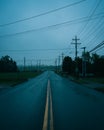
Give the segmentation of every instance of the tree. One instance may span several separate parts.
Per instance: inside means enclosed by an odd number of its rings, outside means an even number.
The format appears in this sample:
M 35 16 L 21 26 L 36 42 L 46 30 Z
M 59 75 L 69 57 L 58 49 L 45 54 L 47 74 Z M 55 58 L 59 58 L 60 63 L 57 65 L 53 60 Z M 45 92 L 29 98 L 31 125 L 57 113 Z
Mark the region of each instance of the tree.
M 76 58 L 77 62 L 78 72 L 81 73 L 82 73 L 82 58 L 78 57 L 77 56 L 77 60 Z
M 69 74 L 71 74 L 73 70 L 73 64 L 72 66 L 73 62 L 71 58 L 72 57 L 66 56 L 63 61 L 62 68 L 63 72 L 65 72 Z
M 6 55 L 7 56 L 3 56 L 0 60 L 0 72 L 16 72 L 18 69 L 15 61 L 13 61 L 13 60 L 10 56 Z

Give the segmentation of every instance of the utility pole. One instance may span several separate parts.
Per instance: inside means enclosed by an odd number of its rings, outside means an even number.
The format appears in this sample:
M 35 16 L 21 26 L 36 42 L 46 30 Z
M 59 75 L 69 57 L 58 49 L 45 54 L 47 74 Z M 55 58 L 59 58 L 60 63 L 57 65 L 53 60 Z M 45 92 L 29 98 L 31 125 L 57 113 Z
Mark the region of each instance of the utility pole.
M 78 68 L 77 57 L 77 52 L 78 54 L 77 49 L 78 44 L 82 44 L 77 42 L 79 41 L 77 40 L 81 40 L 77 38 L 77 37 L 76 35 L 74 39 L 71 39 L 75 42 L 71 44 L 74 44 L 75 46 L 75 58 L 76 66 L 75 70 L 76 74 L 76 77 L 78 77 Z
M 39 72 L 41 69 L 41 60 L 39 60 Z
M 62 53 L 62 62 L 63 64 L 64 57 L 64 53 Z
M 37 71 L 39 71 L 39 61 L 37 59 Z
M 60 71 L 60 55 L 58 58 L 58 67 Z
M 30 71 L 33 71 L 32 60 L 30 61 L 31 63 Z
M 73 44 L 75 45 L 75 59 L 77 59 L 77 52 L 78 54 L 77 49 L 77 45 L 80 44 L 82 44 L 77 42 L 77 41 L 81 39 L 76 38 L 78 37 L 76 35 L 74 39 L 71 39 L 76 42 L 72 43 Z
M 64 53 L 62 53 L 62 60 L 61 69 L 62 71 L 62 67 L 64 58 Z
M 86 47 L 82 47 L 81 49 L 83 49 L 82 62 L 82 72 L 84 78 L 86 75 L 86 62 L 85 55 L 85 51 Z
M 56 71 L 57 73 L 57 57 L 55 60 L 55 65 Z
M 26 69 L 26 58 L 24 56 L 24 72 Z

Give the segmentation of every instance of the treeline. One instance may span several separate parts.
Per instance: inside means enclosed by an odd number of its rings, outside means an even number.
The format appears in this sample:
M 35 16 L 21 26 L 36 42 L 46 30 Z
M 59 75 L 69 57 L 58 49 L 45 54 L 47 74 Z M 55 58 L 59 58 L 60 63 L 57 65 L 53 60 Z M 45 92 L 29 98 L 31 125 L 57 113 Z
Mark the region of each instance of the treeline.
M 82 58 L 78 57 L 78 58 L 74 60 L 73 61 L 71 57 L 67 56 L 64 58 L 62 66 L 62 70 L 63 72 L 68 74 L 75 75 L 76 73 L 76 70 L 77 72 L 78 75 L 82 75 L 83 73 L 83 64 L 84 66 L 86 70 L 85 69 L 86 76 L 90 75 L 99 76 L 104 76 L 104 56 L 100 56 L 97 54 L 92 54 L 91 57 L 89 52 L 87 52 L 81 56 L 84 57 Z M 77 66 L 77 70 L 76 69 L 76 65 Z M 84 58 L 84 60 L 82 59 Z
M 18 71 L 18 67 L 17 67 L 16 63 L 10 56 L 6 55 L 7 56 L 2 56 L 0 60 L 0 72 L 17 72 Z

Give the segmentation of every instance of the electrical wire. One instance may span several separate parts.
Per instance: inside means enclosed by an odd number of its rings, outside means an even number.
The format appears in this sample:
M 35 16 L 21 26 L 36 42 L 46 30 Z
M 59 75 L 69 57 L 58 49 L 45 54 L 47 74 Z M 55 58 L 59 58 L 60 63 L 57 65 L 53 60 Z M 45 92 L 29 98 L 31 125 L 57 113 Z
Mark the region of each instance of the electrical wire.
M 103 41 L 88 52 L 90 52 L 90 53 L 96 50 L 104 45 L 104 41 Z
M 87 27 L 87 25 L 88 25 L 90 20 L 93 16 L 100 4 L 101 4 L 102 0 L 99 0 L 96 6 L 89 17 L 89 19 L 88 20 L 79 33 L 79 35 L 83 34 L 81 33 L 84 32 Z
M 101 28 L 104 22 L 104 17 L 99 19 L 98 20 L 95 25 L 94 22 L 92 25 L 91 23 L 91 28 L 88 29 L 87 33 L 84 34 L 85 36 L 81 38 L 83 42 L 84 41 L 85 41 L 89 39 L 90 36 L 91 38 L 91 34 L 92 35 L 96 32 L 97 32 L 98 29 Z
M 0 38 L 9 37 L 23 34 L 30 33 L 34 32 L 39 31 L 50 29 L 62 26 L 68 25 L 68 26 L 72 24 L 76 24 L 88 21 L 89 19 L 89 17 L 81 17 L 83 18 L 74 19 L 76 20 L 67 21 L 60 23 L 56 24 L 43 27 L 35 29 L 23 31 L 15 33 L 10 34 L 0 35 Z M 104 13 L 99 14 L 101 13 L 94 15 L 94 17 L 93 17 L 89 20 L 94 20 L 100 18 L 100 17 L 104 17 Z
M 0 52 L 26 52 L 30 51 L 28 52 L 32 51 L 30 52 L 37 51 L 53 51 L 64 50 L 68 50 L 68 48 L 65 48 L 61 49 L 63 48 L 56 49 L 52 48 L 54 49 L 36 49 L 24 50 L 0 50 Z
M 90 32 L 86 33 L 88 34 L 86 38 L 82 40 L 85 41 L 89 41 L 86 39 L 90 39 L 90 37 L 96 33 L 97 31 L 98 33 L 98 29 L 99 30 L 103 27 L 104 23 L 104 16 L 102 20 L 101 18 L 99 22 L 98 20 L 99 24 L 95 25 L 92 27 L 94 29 L 88 31 Z M 87 43 L 87 45 L 88 45 L 88 44 Z
M 96 38 L 98 40 L 104 33 L 104 28 L 103 30 L 104 27 L 102 29 L 102 30 L 101 30 L 95 35 L 93 39 L 90 40 L 87 44 L 87 46 L 90 46 L 92 43 L 93 41 L 93 44 L 95 40 L 96 42 Z M 100 32 L 102 31 L 102 33 Z
M 11 22 L 3 24 L 0 25 L 0 27 L 4 27 L 7 26 L 21 22 L 29 20 L 42 16 L 52 13 L 53 13 L 60 10 L 73 6 L 81 3 L 87 0 L 81 0 L 77 2 L 75 2 L 71 4 L 66 5 L 52 10 L 39 14 L 29 17 L 22 19 Z
M 102 47 L 98 48 L 95 52 L 96 52 L 104 48 L 103 44 Z

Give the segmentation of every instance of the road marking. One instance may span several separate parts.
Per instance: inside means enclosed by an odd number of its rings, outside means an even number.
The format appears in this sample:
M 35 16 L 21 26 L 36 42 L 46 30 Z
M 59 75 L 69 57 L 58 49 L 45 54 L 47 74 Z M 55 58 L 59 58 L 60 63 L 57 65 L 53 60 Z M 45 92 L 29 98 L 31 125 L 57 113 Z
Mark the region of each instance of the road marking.
M 47 91 L 46 104 L 45 108 L 45 112 L 44 117 L 43 126 L 42 130 L 48 130 L 48 126 L 49 126 L 49 130 L 54 130 L 53 127 L 53 117 L 52 104 L 52 97 L 50 85 L 50 80 L 48 80 Z M 50 118 L 49 119 L 49 117 L 50 117 Z
M 51 87 L 50 89 L 50 130 L 54 130 L 53 123 L 53 110 L 52 107 L 53 109 L 52 104 L 52 98 Z
M 41 130 L 47 130 L 48 128 L 48 117 L 49 109 L 48 111 L 49 101 L 49 82 L 48 80 L 47 91 L 46 103 L 45 110 L 44 118 L 43 125 L 43 129 Z

